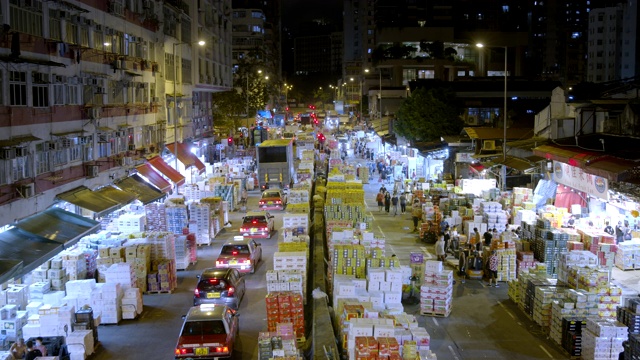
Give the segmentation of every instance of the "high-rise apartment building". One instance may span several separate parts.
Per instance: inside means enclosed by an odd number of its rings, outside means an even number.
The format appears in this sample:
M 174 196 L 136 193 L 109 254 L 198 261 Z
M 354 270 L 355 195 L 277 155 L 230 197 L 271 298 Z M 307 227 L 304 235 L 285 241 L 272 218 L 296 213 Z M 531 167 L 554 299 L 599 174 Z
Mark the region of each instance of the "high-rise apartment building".
M 200 0 L 196 2 L 179 0 L 122 0 L 102 1 L 80 0 L 54 1 L 32 0 L 9 0 L 0 2 L 0 15 L 5 25 L 0 30 L 0 138 L 0 214 L 0 226 L 43 210 L 53 203 L 57 194 L 82 185 L 94 189 L 136 172 L 136 165 L 143 164 L 150 153 L 166 155 L 165 146 L 176 142 L 187 143 L 200 152 L 213 133 L 211 93 L 230 89 L 232 85 L 231 58 L 231 0 Z

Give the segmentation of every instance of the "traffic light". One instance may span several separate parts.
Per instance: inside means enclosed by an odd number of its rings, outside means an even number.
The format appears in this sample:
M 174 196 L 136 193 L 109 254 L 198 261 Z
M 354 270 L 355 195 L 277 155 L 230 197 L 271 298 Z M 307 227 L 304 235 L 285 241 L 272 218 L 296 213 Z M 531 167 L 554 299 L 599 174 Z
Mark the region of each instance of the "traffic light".
M 232 146 L 233 144 L 233 137 L 230 137 L 226 140 L 228 140 L 228 146 Z

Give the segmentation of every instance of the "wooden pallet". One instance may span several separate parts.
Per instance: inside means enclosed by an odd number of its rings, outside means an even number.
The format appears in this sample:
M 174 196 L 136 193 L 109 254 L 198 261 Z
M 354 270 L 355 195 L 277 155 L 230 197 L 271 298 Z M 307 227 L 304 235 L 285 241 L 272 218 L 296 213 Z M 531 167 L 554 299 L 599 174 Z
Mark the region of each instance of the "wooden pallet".
M 147 295 L 158 294 L 171 294 L 175 291 L 173 290 L 162 290 L 158 291 L 146 291 L 143 293 Z
M 420 315 L 436 317 L 447 317 L 449 316 L 451 312 L 450 311 L 444 314 L 443 313 L 433 312 L 422 312 L 421 310 Z

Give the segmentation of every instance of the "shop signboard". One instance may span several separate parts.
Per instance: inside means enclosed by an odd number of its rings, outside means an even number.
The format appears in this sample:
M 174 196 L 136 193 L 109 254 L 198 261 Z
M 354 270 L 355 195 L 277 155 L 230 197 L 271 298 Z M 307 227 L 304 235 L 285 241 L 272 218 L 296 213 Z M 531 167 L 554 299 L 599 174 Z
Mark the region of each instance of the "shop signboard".
M 588 173 L 581 168 L 557 161 L 553 161 L 553 180 L 557 183 L 567 186 L 604 200 L 608 200 L 608 179 Z
M 462 193 L 471 193 L 478 196 L 482 195 L 482 191 L 485 190 L 496 189 L 496 179 L 462 179 Z
M 456 162 L 463 163 L 471 163 L 477 160 L 472 157 L 473 155 L 473 153 L 456 153 Z

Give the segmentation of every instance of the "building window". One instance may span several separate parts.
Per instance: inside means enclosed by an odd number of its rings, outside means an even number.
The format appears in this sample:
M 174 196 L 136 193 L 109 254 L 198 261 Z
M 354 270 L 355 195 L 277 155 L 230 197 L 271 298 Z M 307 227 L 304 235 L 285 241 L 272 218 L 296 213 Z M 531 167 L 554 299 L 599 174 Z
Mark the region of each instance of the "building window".
M 13 182 L 32 177 L 31 163 L 28 156 L 25 151 L 23 156 L 16 156 L 16 158 L 11 160 L 11 173 Z
M 94 48 L 98 50 L 104 50 L 105 47 L 104 42 L 104 34 L 100 31 L 95 31 L 94 29 L 93 36 L 93 48 Z
M 67 90 L 68 90 L 67 103 L 67 104 L 71 105 L 75 105 L 79 104 L 79 86 L 77 85 L 68 85 Z
M 43 142 L 45 143 L 36 144 L 35 163 L 36 175 L 40 175 L 45 173 L 51 171 L 52 165 L 49 158 L 49 142 Z
M 32 97 L 33 107 L 49 107 L 49 76 L 48 74 L 33 72 L 32 75 Z
M 64 40 L 66 43 L 77 44 L 78 44 L 78 29 L 77 25 L 68 21 L 66 23 L 66 35 Z
M 26 72 L 10 71 L 9 81 L 10 87 L 10 106 L 27 106 L 27 93 Z
M 41 37 L 43 36 L 43 31 L 42 2 L 39 0 L 32 0 L 31 2 L 32 6 L 28 7 L 24 7 L 19 0 L 11 0 L 10 9 L 10 22 L 11 30 Z
M 87 48 L 89 47 L 89 29 L 85 26 L 84 26 L 80 28 L 80 45 Z
M 123 104 L 124 102 L 124 94 L 123 87 L 118 85 L 118 81 L 109 81 L 108 87 L 109 91 L 108 98 L 108 104 Z
M 181 22 L 181 41 L 187 44 L 190 44 L 192 40 L 191 27 L 191 21 L 188 20 L 183 18 Z
M 58 10 L 54 10 L 52 9 L 48 12 L 50 12 L 49 23 L 49 36 L 51 39 L 58 40 L 62 40 L 61 29 L 61 23 Z
M 54 75 L 53 94 L 53 105 L 63 105 L 67 103 L 66 98 L 66 77 L 57 75 Z
M 174 74 L 174 65 L 175 67 L 174 59 L 174 55 L 169 53 L 165 53 L 165 79 L 169 81 L 175 81 Z
M 191 61 L 183 58 L 182 60 L 181 58 L 181 67 L 182 83 L 187 84 L 192 84 L 192 78 Z

